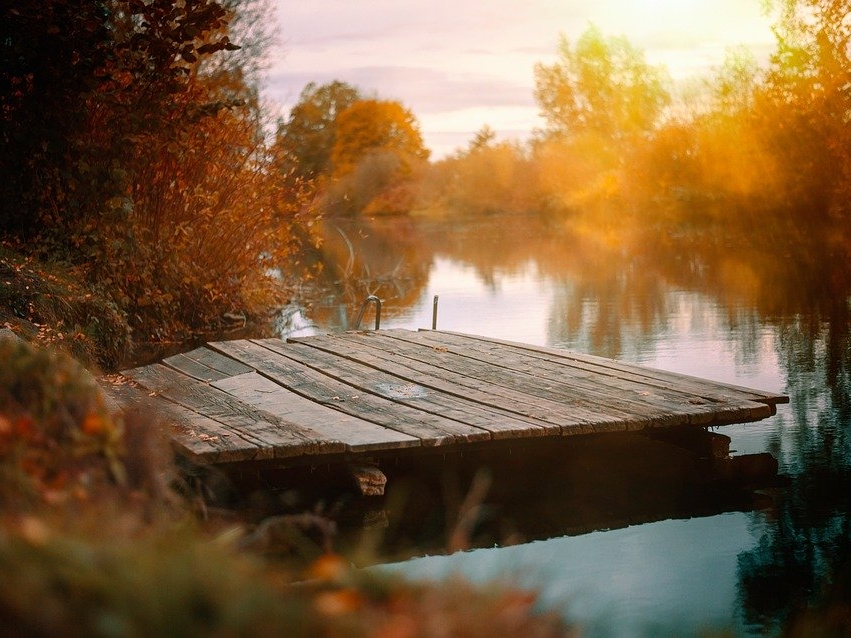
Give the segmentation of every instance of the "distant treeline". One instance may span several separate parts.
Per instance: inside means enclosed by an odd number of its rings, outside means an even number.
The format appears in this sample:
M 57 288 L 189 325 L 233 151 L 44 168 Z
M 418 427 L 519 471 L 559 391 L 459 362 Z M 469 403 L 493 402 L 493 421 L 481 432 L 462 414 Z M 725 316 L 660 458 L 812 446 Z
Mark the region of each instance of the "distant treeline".
M 714 76 L 675 92 L 664 68 L 648 66 L 642 53 L 623 38 L 606 37 L 592 26 L 575 43 L 562 39 L 557 62 L 535 67 L 536 97 L 547 126 L 528 145 L 494 141 L 492 132 L 484 127 L 467 148 L 428 170 L 417 201 L 421 209 L 456 214 L 508 211 L 537 211 L 560 216 L 594 232 L 613 230 L 623 233 L 665 230 L 676 234 L 723 228 L 766 235 L 774 229 L 809 232 L 831 228 L 831 240 L 848 244 L 848 216 L 851 205 L 851 132 L 847 124 L 851 109 L 851 60 L 848 53 L 851 7 L 827 0 L 789 0 L 780 7 L 777 47 L 767 67 L 761 69 L 747 49 L 732 49 Z
M 851 10 L 846 4 L 823 0 L 784 0 L 775 2 L 777 47 L 768 64 L 761 68 L 747 48 L 733 48 L 713 77 L 696 79 L 686 86 L 673 84 L 665 69 L 647 64 L 644 54 L 623 37 L 608 37 L 593 26 L 574 42 L 562 38 L 556 62 L 535 67 L 535 96 L 546 125 L 529 143 L 500 141 L 486 124 L 466 147 L 441 162 L 427 163 L 422 154 L 416 124 L 402 108 L 403 115 L 381 115 L 374 109 L 360 121 L 357 134 L 351 125 L 352 105 L 365 99 L 356 88 L 340 82 L 307 87 L 289 119 L 279 125 L 278 146 L 296 160 L 296 171 L 318 178 L 325 212 L 410 212 L 440 216 L 510 212 L 542 213 L 563 220 L 604 240 L 618 241 L 650 233 L 751 232 L 764 235 L 830 229 L 823 238 L 847 247 L 850 176 L 851 61 L 847 50 L 851 29 Z M 396 138 L 366 134 L 378 122 L 404 122 L 405 139 L 413 143 L 402 150 Z M 342 146 L 354 147 L 358 150 L 341 161 Z

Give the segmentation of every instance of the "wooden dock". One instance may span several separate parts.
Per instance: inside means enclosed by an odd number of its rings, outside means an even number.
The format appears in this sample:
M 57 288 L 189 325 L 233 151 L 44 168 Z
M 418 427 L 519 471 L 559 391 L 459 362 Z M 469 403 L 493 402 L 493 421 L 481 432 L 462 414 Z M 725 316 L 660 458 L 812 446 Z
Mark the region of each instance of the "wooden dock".
M 154 364 L 122 372 L 168 408 L 174 426 L 172 440 L 177 452 L 198 465 L 268 461 L 284 467 L 308 463 L 343 462 L 409 453 L 426 448 L 455 449 L 506 439 L 554 437 L 684 426 L 702 427 L 755 421 L 774 414 L 776 404 L 788 402 L 788 397 L 576 353 L 449 332 L 393 329 L 314 336 L 287 340 L 270 339 L 215 342 Z

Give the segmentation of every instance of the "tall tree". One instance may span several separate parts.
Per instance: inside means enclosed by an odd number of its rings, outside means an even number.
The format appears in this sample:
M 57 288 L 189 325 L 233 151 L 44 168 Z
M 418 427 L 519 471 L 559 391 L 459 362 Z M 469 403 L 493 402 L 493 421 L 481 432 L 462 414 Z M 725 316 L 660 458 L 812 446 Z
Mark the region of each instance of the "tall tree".
M 467 152 L 473 152 L 477 150 L 489 148 L 495 144 L 496 137 L 496 133 L 490 126 L 486 124 L 474 134 L 474 136 L 470 141 L 468 147 Z
M 780 160 L 788 166 L 790 196 L 815 214 L 851 209 L 851 133 L 847 123 L 851 115 L 851 5 L 841 0 L 778 0 L 782 18 L 775 30 L 778 37 L 778 46 L 769 71 L 762 107 L 766 114 L 766 136 L 771 140 Z
M 278 127 L 276 147 L 290 158 L 290 168 L 298 177 L 311 178 L 328 172 L 332 150 L 336 142 L 337 120 L 338 115 L 363 98 L 358 88 L 337 80 L 318 86 L 312 82 L 306 85 L 286 122 L 280 123 Z
M 414 176 L 417 168 L 427 160 L 429 153 L 424 146 L 417 122 L 412 113 L 397 101 L 360 100 L 338 115 L 336 122 L 336 136 L 330 159 L 330 179 L 323 194 L 322 204 L 326 211 L 352 213 L 404 212 L 411 209 L 414 193 Z
M 592 26 L 579 38 L 574 47 L 563 35 L 560 40 L 558 59 L 553 65 L 537 64 L 535 68 L 535 95 L 551 135 L 568 137 L 588 133 L 612 140 L 618 140 L 651 130 L 670 99 L 666 86 L 666 74 L 662 69 L 646 64 L 643 53 L 622 37 L 604 37 L 598 28 Z
M 414 162 L 428 159 L 429 152 L 424 146 L 418 124 L 413 114 L 398 101 L 360 100 L 338 115 L 336 127 L 336 137 L 330 158 L 334 175 L 341 176 L 351 172 L 364 157 L 371 153 L 391 153 L 399 158 L 405 170 L 409 169 Z

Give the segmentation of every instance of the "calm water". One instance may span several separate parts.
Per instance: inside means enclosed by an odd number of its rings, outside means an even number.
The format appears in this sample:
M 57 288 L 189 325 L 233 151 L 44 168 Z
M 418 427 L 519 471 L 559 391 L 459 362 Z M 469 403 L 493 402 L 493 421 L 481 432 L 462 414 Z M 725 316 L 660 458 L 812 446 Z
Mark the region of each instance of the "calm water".
M 792 399 L 774 416 L 759 423 L 718 428 L 730 438 L 733 455 L 771 452 L 790 483 L 764 492 L 758 507 L 682 508 L 668 515 L 657 509 L 629 519 L 647 522 L 601 524 L 586 534 L 564 529 L 522 544 L 497 539 L 494 546 L 446 555 L 423 557 L 385 567 L 417 577 L 442 578 L 457 572 L 474 580 L 510 579 L 540 590 L 544 604 L 561 608 L 594 635 L 696 634 L 705 629 L 732 629 L 738 633 L 771 633 L 796 608 L 820 600 L 823 587 L 847 571 L 851 537 L 850 351 L 849 344 L 849 281 L 824 254 L 824 261 L 795 245 L 747 246 L 747 242 L 710 246 L 670 237 L 636 251 L 593 246 L 555 224 L 532 219 L 497 217 L 461 223 L 419 222 L 407 219 L 328 223 L 322 252 L 327 293 L 306 310 L 288 315 L 281 328 L 286 333 L 346 329 L 368 293 L 383 299 L 382 327 L 430 328 L 434 295 L 439 295 L 438 328 L 575 350 L 786 394 Z M 525 500 L 541 499 L 541 512 L 568 506 L 556 496 L 536 493 L 533 485 Z M 605 465 L 594 474 L 605 481 Z

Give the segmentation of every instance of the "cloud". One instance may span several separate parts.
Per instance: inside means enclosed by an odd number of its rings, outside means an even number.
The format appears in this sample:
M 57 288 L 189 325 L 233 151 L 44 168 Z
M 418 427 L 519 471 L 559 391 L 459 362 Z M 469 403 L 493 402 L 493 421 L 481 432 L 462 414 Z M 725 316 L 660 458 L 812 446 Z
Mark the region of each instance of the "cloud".
M 296 101 L 303 87 L 309 82 L 326 83 L 336 79 L 356 86 L 368 94 L 374 93 L 379 99 L 399 100 L 417 116 L 476 107 L 482 108 L 528 106 L 532 105 L 531 81 L 527 84 L 517 82 L 510 78 L 502 79 L 471 73 L 421 67 L 397 66 L 369 66 L 328 70 L 319 73 L 305 72 L 293 73 L 281 69 L 270 76 L 269 83 L 279 97 L 290 105 Z

